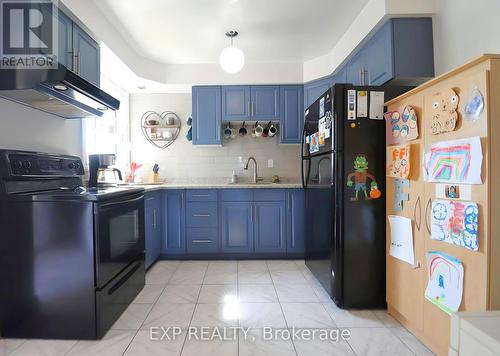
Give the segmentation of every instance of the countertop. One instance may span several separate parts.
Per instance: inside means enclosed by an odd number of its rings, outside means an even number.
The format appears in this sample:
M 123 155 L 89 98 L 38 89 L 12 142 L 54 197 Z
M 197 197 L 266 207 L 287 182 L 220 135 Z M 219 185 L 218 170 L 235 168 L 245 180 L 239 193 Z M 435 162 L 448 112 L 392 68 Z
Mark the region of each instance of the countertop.
M 278 183 L 273 183 L 265 181 L 257 183 L 257 184 L 246 181 L 235 183 L 228 182 L 228 179 L 216 179 L 212 180 L 175 180 L 158 183 L 137 183 L 122 185 L 125 186 L 141 187 L 148 191 L 152 191 L 166 189 L 297 189 L 302 188 L 301 183 L 295 180 L 285 179 Z

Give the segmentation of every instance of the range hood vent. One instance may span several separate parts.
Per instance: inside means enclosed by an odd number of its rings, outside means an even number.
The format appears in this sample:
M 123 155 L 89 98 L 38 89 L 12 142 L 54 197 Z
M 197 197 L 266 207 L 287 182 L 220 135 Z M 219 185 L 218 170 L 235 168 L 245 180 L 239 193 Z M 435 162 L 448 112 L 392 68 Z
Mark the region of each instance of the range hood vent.
M 60 64 L 57 69 L 21 69 L 17 70 L 7 69 L 0 70 L 0 97 L 49 113 L 68 119 L 78 119 L 88 117 L 99 117 L 109 110 L 115 111 L 119 109 L 120 102 L 116 99 Z

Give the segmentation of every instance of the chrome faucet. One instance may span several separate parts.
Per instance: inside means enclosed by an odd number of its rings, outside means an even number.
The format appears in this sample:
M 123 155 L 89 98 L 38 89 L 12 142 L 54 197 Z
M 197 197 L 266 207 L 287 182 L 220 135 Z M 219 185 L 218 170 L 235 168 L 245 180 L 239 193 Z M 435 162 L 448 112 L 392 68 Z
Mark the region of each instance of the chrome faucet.
M 263 180 L 263 178 L 259 177 L 258 176 L 258 171 L 256 159 L 253 157 L 249 157 L 244 167 L 244 170 L 248 170 L 248 167 L 251 160 L 253 160 L 254 164 L 253 181 L 254 185 L 255 184 L 258 182 Z

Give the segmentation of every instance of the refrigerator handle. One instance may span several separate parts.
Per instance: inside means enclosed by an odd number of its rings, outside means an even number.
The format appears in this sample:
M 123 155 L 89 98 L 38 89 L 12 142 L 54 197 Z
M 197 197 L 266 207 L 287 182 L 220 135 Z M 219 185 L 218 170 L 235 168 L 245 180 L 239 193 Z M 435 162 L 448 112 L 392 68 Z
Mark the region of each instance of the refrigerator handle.
M 306 188 L 307 186 L 307 181 L 309 173 L 307 172 L 307 177 L 303 174 L 305 174 L 304 169 L 304 161 L 309 161 L 310 159 L 309 151 L 307 156 L 304 156 L 304 148 L 305 140 L 306 126 L 304 122 L 301 139 L 301 148 L 300 146 L 302 159 L 301 162 L 301 174 L 302 188 Z M 308 162 L 308 172 L 309 172 L 310 168 L 310 166 Z

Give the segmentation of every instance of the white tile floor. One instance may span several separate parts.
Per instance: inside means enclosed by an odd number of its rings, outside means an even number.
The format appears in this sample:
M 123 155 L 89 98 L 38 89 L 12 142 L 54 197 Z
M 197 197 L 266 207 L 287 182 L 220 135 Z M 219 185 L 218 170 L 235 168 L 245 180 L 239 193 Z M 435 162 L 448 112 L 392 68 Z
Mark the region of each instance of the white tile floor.
M 0 356 L 9 355 L 37 356 L 78 355 L 128 356 L 179 355 L 256 356 L 260 355 L 285 356 L 376 355 L 433 355 L 417 339 L 384 311 L 357 310 L 351 311 L 338 309 L 301 260 L 251 261 L 158 261 L 147 273 L 147 285 L 103 339 L 98 341 L 19 340 L 0 339 Z M 281 339 L 271 341 L 263 340 L 263 327 L 272 327 L 279 331 L 285 331 L 293 327 L 300 329 L 342 328 L 350 330 L 351 340 L 336 343 L 318 340 L 312 341 Z M 245 338 L 242 330 L 225 341 L 204 341 L 187 337 L 189 327 L 196 326 L 210 327 L 237 326 L 250 328 L 249 337 Z M 150 341 L 150 326 L 159 327 L 179 327 L 183 329 L 181 335 L 172 340 Z

